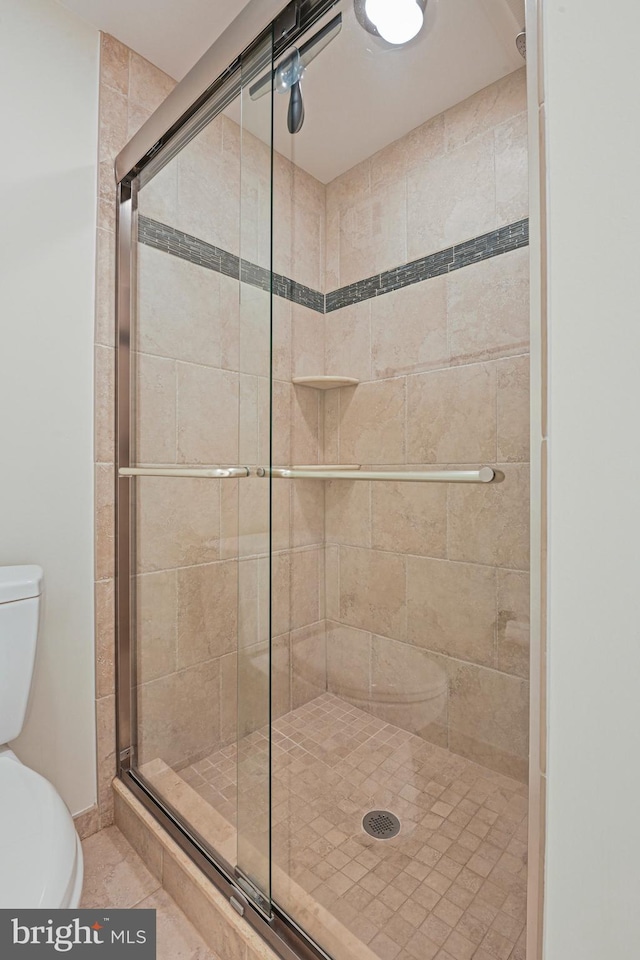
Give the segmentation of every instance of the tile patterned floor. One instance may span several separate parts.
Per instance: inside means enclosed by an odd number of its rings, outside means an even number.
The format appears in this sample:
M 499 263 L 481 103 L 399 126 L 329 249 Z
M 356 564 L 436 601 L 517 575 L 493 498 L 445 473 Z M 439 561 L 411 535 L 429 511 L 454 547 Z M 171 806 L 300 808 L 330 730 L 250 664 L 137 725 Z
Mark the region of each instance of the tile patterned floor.
M 147 869 L 143 862 L 116 827 L 110 827 L 92 836 L 82 842 L 85 866 L 85 875 L 81 908 L 126 908 L 155 909 L 157 913 L 157 960 L 216 960 L 215 956 L 209 949 L 195 929 L 165 891 L 161 889 L 159 882 Z
M 273 858 L 297 883 L 359 938 L 381 960 L 525 960 L 527 820 L 527 786 L 478 765 L 375 718 L 329 693 L 323 695 L 275 722 L 273 740 Z M 231 745 L 181 772 L 182 777 L 232 823 L 236 819 L 236 745 Z M 381 842 L 362 831 L 362 816 L 370 809 L 390 809 L 403 821 L 399 837 Z M 258 731 L 240 743 L 244 759 L 253 757 L 256 784 L 264 777 L 267 739 Z M 274 898 L 295 917 L 297 908 L 274 888 Z

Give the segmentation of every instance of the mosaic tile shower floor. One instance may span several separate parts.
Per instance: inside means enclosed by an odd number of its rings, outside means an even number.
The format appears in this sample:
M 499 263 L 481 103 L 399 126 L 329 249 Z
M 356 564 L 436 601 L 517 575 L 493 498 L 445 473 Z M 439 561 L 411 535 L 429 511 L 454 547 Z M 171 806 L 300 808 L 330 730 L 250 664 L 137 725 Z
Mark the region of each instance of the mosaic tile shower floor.
M 382 960 L 525 960 L 527 816 L 527 788 L 523 784 L 489 770 L 375 718 L 331 694 L 325 694 L 275 721 L 273 736 L 273 857 L 278 866 Z M 237 822 L 237 748 L 234 744 L 181 771 L 181 776 L 230 822 Z M 398 837 L 381 841 L 368 836 L 362 828 L 362 817 L 372 808 L 393 811 L 403 825 Z M 261 733 L 253 733 L 240 746 L 264 772 L 267 740 Z M 295 904 L 284 902 L 274 887 L 274 899 L 295 917 Z

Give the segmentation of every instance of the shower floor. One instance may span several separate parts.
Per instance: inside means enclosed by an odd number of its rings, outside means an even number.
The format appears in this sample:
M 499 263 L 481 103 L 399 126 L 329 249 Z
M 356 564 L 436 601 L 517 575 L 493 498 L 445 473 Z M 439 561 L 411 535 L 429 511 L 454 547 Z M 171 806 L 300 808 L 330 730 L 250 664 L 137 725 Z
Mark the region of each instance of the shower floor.
M 273 732 L 273 858 L 280 870 L 274 872 L 273 898 L 295 918 L 296 902 L 291 902 L 293 886 L 279 892 L 277 876 L 283 873 L 324 909 L 321 915 L 335 917 L 364 948 L 347 954 L 387 960 L 525 960 L 527 789 L 524 784 L 493 772 L 370 715 L 331 694 L 325 694 L 275 721 Z M 237 822 L 237 746 L 233 744 L 182 770 L 179 775 L 230 823 Z M 361 818 L 372 809 L 389 810 L 402 820 L 400 835 L 390 840 L 376 840 L 364 832 Z M 258 731 L 241 743 L 243 754 L 255 757 L 256 771 L 266 770 L 267 738 Z M 321 930 L 308 931 L 322 941 Z

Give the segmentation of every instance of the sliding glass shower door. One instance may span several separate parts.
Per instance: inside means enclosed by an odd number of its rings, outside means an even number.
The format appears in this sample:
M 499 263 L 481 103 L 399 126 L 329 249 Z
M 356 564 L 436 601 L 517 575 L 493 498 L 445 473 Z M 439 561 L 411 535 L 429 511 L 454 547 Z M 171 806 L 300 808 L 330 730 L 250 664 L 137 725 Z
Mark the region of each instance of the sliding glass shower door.
M 129 510 L 128 526 L 119 533 L 129 543 L 132 659 L 132 733 L 130 773 L 213 858 L 262 913 L 270 914 L 270 762 L 271 592 L 270 480 L 258 475 L 258 466 L 271 463 L 271 110 L 272 38 L 269 32 L 174 144 L 132 184 L 132 311 L 129 343 L 121 343 L 121 356 L 127 358 L 131 397 L 128 444 L 121 442 L 120 488 Z M 249 90 L 266 76 L 264 95 L 254 101 Z M 248 132 L 247 123 L 263 132 L 264 140 Z
M 306 0 L 288 7 L 241 57 L 234 48 L 219 75 L 122 181 L 120 213 L 119 472 L 119 758 L 121 775 L 234 905 L 285 956 L 330 956 L 338 960 L 416 960 L 438 956 L 522 958 L 526 909 L 528 714 L 528 343 L 525 73 L 516 47 L 509 53 L 480 0 L 463 3 L 469 36 L 459 36 L 460 4 L 427 7 L 424 29 L 410 43 L 390 46 L 365 17 L 361 2 Z M 456 70 L 462 48 L 477 74 Z
M 237 728 L 237 861 L 238 881 L 262 910 L 268 913 L 271 892 L 270 791 L 271 763 L 271 570 L 270 483 L 258 475 L 258 466 L 271 460 L 271 279 L 272 257 L 272 73 L 273 49 L 271 35 L 241 66 L 241 94 L 226 119 L 240 140 L 240 252 L 241 258 L 238 342 L 239 393 L 239 438 L 241 459 L 250 466 L 250 477 L 237 484 L 238 537 Z M 251 91 L 266 79 L 264 94 L 258 101 L 252 98 Z

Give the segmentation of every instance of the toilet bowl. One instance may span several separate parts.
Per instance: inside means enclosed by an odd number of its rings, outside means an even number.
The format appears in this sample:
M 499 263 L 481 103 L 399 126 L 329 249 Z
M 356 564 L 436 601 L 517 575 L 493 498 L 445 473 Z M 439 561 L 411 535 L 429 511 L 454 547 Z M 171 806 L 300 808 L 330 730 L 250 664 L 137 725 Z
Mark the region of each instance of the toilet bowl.
M 377 635 L 373 644 L 371 678 L 367 672 L 334 669 L 329 671 L 329 690 L 361 709 L 372 714 L 378 718 L 429 741 L 439 742 L 438 737 L 446 726 L 446 714 L 448 694 L 448 678 L 441 661 L 426 650 Z M 335 635 L 329 634 L 329 660 L 343 642 L 343 636 L 339 630 Z
M 16 738 L 23 727 L 28 701 L 36 649 L 39 605 L 43 576 L 41 568 L 34 566 L 0 567 L 0 909 L 56 908 L 77 908 L 80 902 L 83 876 L 82 848 L 71 816 L 62 799 L 48 780 L 19 761 L 6 744 Z

